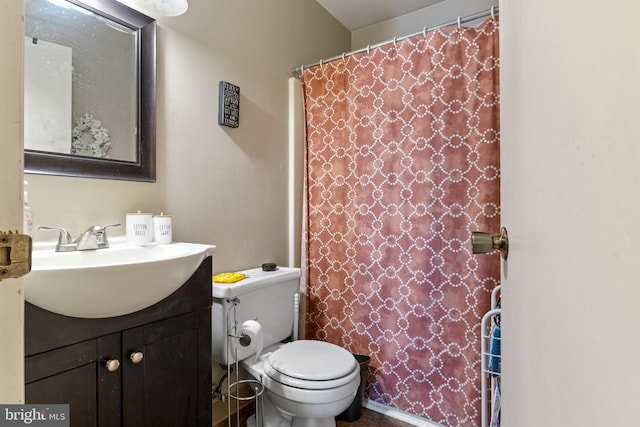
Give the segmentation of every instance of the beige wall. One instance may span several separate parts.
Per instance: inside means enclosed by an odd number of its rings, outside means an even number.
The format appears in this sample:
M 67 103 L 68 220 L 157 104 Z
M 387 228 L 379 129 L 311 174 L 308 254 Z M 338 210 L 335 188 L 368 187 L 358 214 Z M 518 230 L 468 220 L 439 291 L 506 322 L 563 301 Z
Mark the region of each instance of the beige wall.
M 91 224 L 124 222 L 126 212 L 140 210 L 174 215 L 174 240 L 214 244 L 218 246 L 214 267 L 217 272 L 245 268 L 271 261 L 284 265 L 288 262 L 287 176 L 288 98 L 287 80 L 293 68 L 349 49 L 350 33 L 313 0 L 273 0 L 265 3 L 240 0 L 235 2 L 191 1 L 187 14 L 175 18 L 158 17 L 158 117 L 157 180 L 156 184 L 60 177 L 28 175 L 30 203 L 34 211 L 35 226 L 50 225 L 68 227 L 75 235 Z M 241 87 L 240 127 L 235 129 L 217 125 L 218 83 L 221 79 Z M 35 238 L 49 240 L 55 237 L 45 232 L 35 232 Z M 125 233 L 123 227 L 112 235 Z
M 498 0 L 444 0 L 436 4 L 390 20 L 354 31 L 351 37 L 351 48 L 354 50 L 385 41 L 423 31 L 424 27 L 437 26 L 455 20 L 458 16 L 462 17 L 486 10 L 498 5 Z

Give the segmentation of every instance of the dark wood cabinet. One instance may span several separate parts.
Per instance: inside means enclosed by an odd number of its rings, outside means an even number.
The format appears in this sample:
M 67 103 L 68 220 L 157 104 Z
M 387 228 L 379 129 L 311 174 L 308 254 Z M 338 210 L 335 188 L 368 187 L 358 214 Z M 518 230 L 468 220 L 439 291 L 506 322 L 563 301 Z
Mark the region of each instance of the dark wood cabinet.
M 103 319 L 77 319 L 51 313 L 29 304 L 25 308 L 26 387 L 25 394 L 27 403 L 70 403 L 71 426 L 127 426 L 180 427 L 211 426 L 211 258 L 208 258 L 185 284 L 171 296 L 149 308 L 129 315 Z

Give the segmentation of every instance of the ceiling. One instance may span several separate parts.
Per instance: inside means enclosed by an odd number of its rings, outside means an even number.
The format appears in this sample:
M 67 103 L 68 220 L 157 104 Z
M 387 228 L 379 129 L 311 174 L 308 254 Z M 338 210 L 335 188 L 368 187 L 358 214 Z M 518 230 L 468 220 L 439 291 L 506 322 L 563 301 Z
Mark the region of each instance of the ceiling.
M 337 19 L 347 28 L 351 31 L 353 31 L 384 21 L 409 13 L 440 2 L 445 0 L 316 0 L 322 6 Z

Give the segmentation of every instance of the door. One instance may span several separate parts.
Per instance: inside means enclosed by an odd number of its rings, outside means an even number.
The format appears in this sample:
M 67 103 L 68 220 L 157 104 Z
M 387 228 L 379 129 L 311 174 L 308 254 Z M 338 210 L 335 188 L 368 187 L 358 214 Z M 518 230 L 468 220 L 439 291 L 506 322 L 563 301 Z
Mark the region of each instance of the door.
M 23 175 L 22 164 L 22 68 L 23 12 L 24 4 L 22 0 L 0 3 L 0 38 L 2 45 L 0 52 L 0 193 L 0 230 L 18 230 L 22 228 L 22 205 L 21 200 Z M 0 282 L 0 342 L 3 346 L 0 355 L 0 403 L 24 403 L 23 346 L 23 296 L 21 279 L 7 279 Z
M 640 27 L 637 22 L 640 4 L 628 0 L 611 7 L 580 0 L 540 0 L 500 2 L 501 39 L 501 125 L 502 217 L 510 238 L 510 252 L 502 287 L 503 417 L 504 426 L 539 427 L 637 426 L 640 419 L 640 406 L 637 402 L 640 379 L 640 245 L 640 104 L 637 100 L 640 95 Z

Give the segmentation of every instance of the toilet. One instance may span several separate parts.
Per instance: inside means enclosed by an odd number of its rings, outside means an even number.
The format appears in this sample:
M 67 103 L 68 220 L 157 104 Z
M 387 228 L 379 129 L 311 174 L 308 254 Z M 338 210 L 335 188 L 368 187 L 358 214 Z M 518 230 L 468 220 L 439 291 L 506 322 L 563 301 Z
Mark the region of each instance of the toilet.
M 343 348 L 327 342 L 312 340 L 289 340 L 295 337 L 295 326 L 297 318 L 297 295 L 300 285 L 300 268 L 279 267 L 274 271 L 263 271 L 261 267 L 242 271 L 247 278 L 232 284 L 212 283 L 212 360 L 226 366 L 238 362 L 243 371 L 264 386 L 261 413 L 264 427 L 306 426 L 311 427 L 335 427 L 335 417 L 349 407 L 356 395 L 360 381 L 360 367 L 354 356 Z

